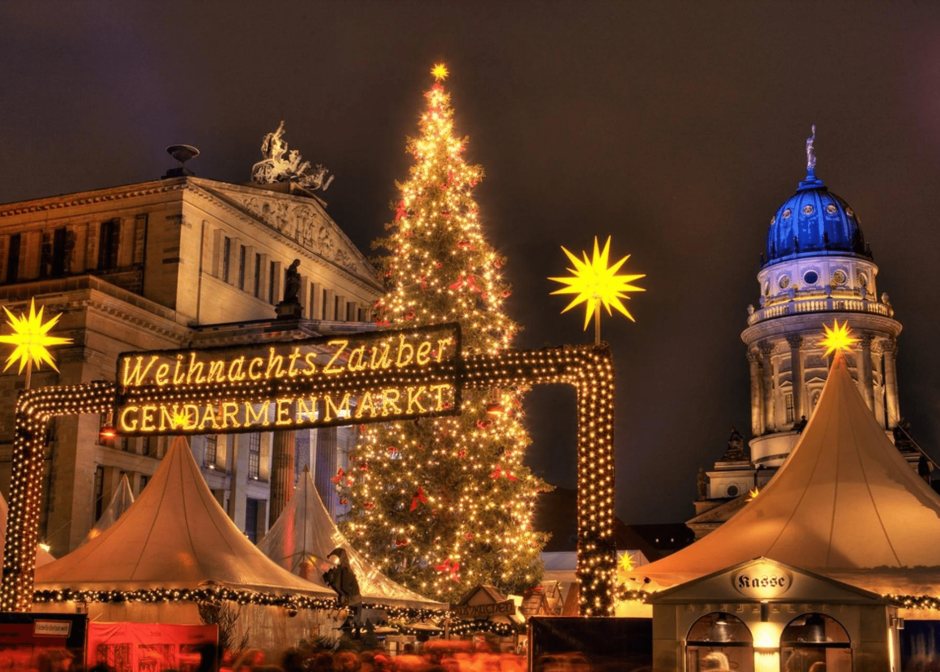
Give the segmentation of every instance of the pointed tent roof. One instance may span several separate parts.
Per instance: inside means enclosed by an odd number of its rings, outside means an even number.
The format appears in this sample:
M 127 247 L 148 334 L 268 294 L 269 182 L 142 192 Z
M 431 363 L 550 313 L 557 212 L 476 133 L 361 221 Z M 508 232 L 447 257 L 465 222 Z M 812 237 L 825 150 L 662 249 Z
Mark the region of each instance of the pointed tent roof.
M 309 470 L 305 468 L 291 499 L 258 547 L 270 558 L 284 568 L 320 586 L 325 586 L 317 563 L 324 562 L 328 554 L 337 547 L 345 549 L 351 567 L 358 580 L 361 594 L 365 601 L 416 608 L 442 608 L 446 606 L 411 591 L 387 577 L 355 550 L 337 528 L 317 493 Z
M 875 420 L 848 371 L 844 358 L 837 354 L 815 412 L 787 461 L 763 491 L 725 524 L 696 543 L 661 560 L 639 568 L 627 575 L 634 580 L 652 579 L 663 586 L 683 582 L 756 557 L 763 556 L 881 592 L 921 592 L 940 582 L 940 497 L 909 466 Z
M 89 532 L 79 546 L 82 546 L 98 536 L 112 525 L 134 503 L 134 498 L 127 475 L 128 474 L 124 474 L 121 479 L 117 491 L 112 498 L 111 501 L 95 525 Z
M 131 590 L 161 588 L 194 588 L 211 581 L 230 588 L 280 594 L 300 594 L 327 599 L 335 597 L 333 592 L 305 581 L 276 565 L 245 537 L 224 512 L 212 494 L 197 466 L 185 438 L 179 437 L 174 440 L 149 484 L 125 514 L 99 536 L 66 556 L 36 571 L 36 589 Z
M 0 494 L 0 549 L 5 544 L 5 540 L 7 527 L 8 511 L 8 505 L 4 497 Z M 36 553 L 36 567 L 40 567 L 54 562 L 55 558 L 48 552 L 37 544 Z

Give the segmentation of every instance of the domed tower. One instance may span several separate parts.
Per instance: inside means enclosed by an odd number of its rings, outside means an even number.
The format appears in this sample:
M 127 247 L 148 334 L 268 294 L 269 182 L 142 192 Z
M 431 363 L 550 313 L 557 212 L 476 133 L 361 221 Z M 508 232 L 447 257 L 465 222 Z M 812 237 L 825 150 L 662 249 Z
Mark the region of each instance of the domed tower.
M 760 289 L 759 309 L 749 306 L 748 326 L 742 334 L 750 367 L 751 438 L 751 461 L 755 467 L 773 468 L 780 465 L 796 443 L 802 417 L 811 417 L 828 373 L 828 363 L 818 342 L 822 336 L 822 323 L 847 322 L 860 342 L 847 360 L 854 379 L 877 420 L 887 431 L 895 427 L 900 419 L 896 373 L 897 338 L 903 327 L 896 320 L 887 293 L 878 294 L 877 279 L 878 269 L 863 235 L 858 214 L 841 198 L 831 192 L 815 174 L 814 133 L 807 141 L 807 176 L 770 219 L 765 260 L 757 276 Z

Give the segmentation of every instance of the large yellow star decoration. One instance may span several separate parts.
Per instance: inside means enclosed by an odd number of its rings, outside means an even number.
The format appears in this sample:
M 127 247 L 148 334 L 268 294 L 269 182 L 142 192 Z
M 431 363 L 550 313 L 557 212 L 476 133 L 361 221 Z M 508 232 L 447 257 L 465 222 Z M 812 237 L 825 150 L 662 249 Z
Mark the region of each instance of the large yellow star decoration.
M 438 63 L 434 65 L 431 71 L 432 76 L 434 77 L 436 81 L 443 81 L 449 75 L 449 71 L 444 63 Z
M 834 320 L 834 324 L 832 328 L 823 323 L 824 333 L 824 338 L 817 343 L 826 348 L 825 357 L 834 352 L 841 353 L 851 351 L 855 343 L 859 343 L 860 339 L 852 337 L 847 321 L 840 326 L 837 320 Z
M 646 290 L 631 284 L 635 280 L 645 277 L 645 274 L 617 274 L 630 255 L 609 266 L 610 236 L 606 242 L 604 248 L 600 249 L 597 237 L 595 237 L 593 255 L 589 260 L 587 252 L 583 252 L 583 261 L 562 246 L 562 249 L 575 267 L 566 269 L 572 273 L 572 277 L 553 277 L 548 279 L 567 285 L 551 294 L 576 294 L 575 299 L 561 312 L 564 313 L 582 303 L 586 304 L 584 331 L 588 328 L 592 316 L 597 315 L 596 327 L 599 336 L 599 310 L 602 305 L 611 316 L 613 307 L 632 321 L 636 321 L 620 299 L 629 299 L 626 293 Z
M 4 371 L 10 368 L 14 363 L 19 362 L 19 374 L 34 362 L 39 369 L 42 363 L 46 363 L 57 371 L 54 361 L 47 348 L 53 345 L 67 344 L 73 342 L 68 338 L 49 336 L 48 333 L 59 319 L 60 315 L 55 316 L 47 322 L 43 322 L 43 307 L 36 311 L 34 302 L 31 298 L 29 315 L 14 316 L 4 305 L 3 309 L 8 318 L 8 322 L 14 333 L 0 337 L 0 343 L 15 345 L 15 349 L 8 357 Z

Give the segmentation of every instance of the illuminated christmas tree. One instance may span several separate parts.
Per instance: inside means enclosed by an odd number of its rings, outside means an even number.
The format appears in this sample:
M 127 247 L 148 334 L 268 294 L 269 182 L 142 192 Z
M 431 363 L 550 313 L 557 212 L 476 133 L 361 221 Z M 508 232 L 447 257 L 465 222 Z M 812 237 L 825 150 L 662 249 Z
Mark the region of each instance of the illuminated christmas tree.
M 481 582 L 515 593 L 539 582 L 542 570 L 539 556 L 545 537 L 531 529 L 532 508 L 538 492 L 547 487 L 523 465 L 523 454 L 530 440 L 522 423 L 521 388 L 464 391 L 458 416 L 361 428 L 360 442 L 350 457 L 350 469 L 333 478 L 352 510 L 343 525 L 350 539 L 389 576 L 433 598 L 451 601 Z M 511 290 L 500 273 L 505 260 L 485 241 L 472 191 L 483 175 L 482 167 L 464 162 L 467 139 L 455 136 L 451 103 L 442 83 L 448 72 L 442 65 L 431 71 L 437 81 L 426 94 L 427 106 L 419 121 L 420 137 L 408 139 L 407 149 L 416 158 L 408 181 L 399 185 L 401 193 L 393 222 L 387 225 L 390 235 L 375 244 L 388 252 L 383 262 L 389 290 L 378 306 L 379 327 L 405 328 L 454 322 L 462 324 L 463 354 L 496 353 L 509 346 L 517 327 L 502 310 Z

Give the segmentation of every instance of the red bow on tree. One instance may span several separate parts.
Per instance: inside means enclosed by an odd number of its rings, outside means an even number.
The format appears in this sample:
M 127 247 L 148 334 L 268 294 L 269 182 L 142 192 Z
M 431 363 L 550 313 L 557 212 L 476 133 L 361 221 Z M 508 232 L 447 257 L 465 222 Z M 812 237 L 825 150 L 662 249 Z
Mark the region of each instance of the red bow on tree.
M 401 199 L 397 207 L 395 218 L 396 222 L 405 217 L 406 217 L 407 213 L 405 207 L 404 201 Z
M 460 566 L 459 562 L 455 561 L 448 557 L 443 564 L 434 566 L 434 569 L 442 573 L 449 573 L 451 579 L 457 582 L 461 582 L 458 574 Z
M 331 479 L 334 483 L 338 484 L 343 480 L 345 473 L 345 472 L 343 468 L 339 468 L 339 469 L 336 476 Z
M 419 486 L 411 504 L 410 511 L 415 511 L 419 503 L 427 503 L 428 500 L 424 492 L 423 488 Z
M 501 464 L 497 464 L 494 472 L 490 474 L 490 478 L 498 479 L 504 473 L 501 468 Z M 508 480 L 515 482 L 517 481 L 517 478 L 508 471 L 506 471 L 505 474 Z

